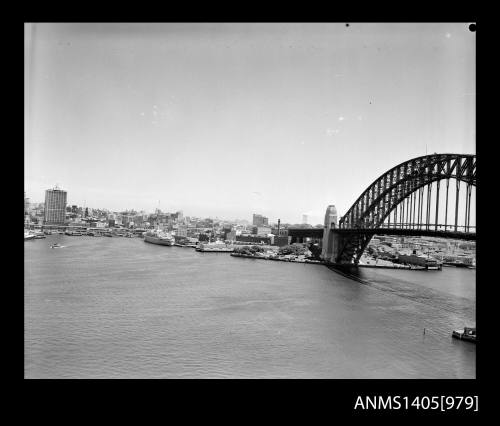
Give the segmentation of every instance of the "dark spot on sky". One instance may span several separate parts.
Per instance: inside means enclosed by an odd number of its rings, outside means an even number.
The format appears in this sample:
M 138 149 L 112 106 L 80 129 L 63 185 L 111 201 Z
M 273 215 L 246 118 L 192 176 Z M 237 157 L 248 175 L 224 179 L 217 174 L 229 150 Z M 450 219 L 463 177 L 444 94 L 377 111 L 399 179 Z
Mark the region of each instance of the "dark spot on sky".
M 469 25 L 469 29 L 471 32 L 475 32 L 476 30 L 476 24 L 473 23 Z

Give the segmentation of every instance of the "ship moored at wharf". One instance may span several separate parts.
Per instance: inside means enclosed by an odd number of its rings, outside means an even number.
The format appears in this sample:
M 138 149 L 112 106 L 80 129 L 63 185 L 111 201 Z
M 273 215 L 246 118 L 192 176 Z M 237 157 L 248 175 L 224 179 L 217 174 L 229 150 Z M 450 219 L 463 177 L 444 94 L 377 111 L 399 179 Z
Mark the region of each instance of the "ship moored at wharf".
M 175 241 L 174 237 L 167 233 L 158 229 L 156 230 L 151 230 L 144 233 L 144 241 L 150 243 L 154 244 L 170 246 L 174 245 Z
M 25 229 L 24 236 L 24 240 L 27 241 L 25 240 L 30 240 L 35 239 L 36 235 L 33 233 L 29 231 L 26 231 Z

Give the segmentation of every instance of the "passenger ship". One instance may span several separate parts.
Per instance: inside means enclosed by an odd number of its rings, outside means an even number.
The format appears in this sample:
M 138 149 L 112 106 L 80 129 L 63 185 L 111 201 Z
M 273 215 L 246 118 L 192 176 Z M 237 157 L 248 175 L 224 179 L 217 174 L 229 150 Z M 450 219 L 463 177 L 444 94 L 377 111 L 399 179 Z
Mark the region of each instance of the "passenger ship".
M 175 243 L 175 239 L 168 233 L 166 233 L 158 229 L 154 230 L 151 230 L 144 233 L 144 241 L 149 243 L 162 245 L 171 246 Z

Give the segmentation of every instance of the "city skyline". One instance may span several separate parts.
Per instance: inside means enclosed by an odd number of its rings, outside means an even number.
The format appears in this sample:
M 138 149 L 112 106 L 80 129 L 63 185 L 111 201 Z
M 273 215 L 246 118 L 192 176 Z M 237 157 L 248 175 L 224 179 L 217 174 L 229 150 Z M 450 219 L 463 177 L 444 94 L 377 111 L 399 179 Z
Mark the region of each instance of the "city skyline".
M 129 209 L 152 211 L 159 205 L 164 212 L 182 210 L 188 215 L 251 219 L 253 213 L 263 214 L 272 222 L 300 223 L 305 214 L 311 224 L 322 223 L 327 205 L 334 204 L 342 216 L 366 187 L 385 171 L 410 158 L 435 152 L 475 153 L 475 35 L 465 23 L 395 24 L 232 24 L 25 24 L 25 64 L 25 176 L 26 196 L 35 202 L 57 182 L 70 194 L 71 203 L 118 211 Z
M 158 210 L 151 211 L 141 210 L 133 208 L 134 207 L 121 210 L 114 210 L 101 206 L 90 206 L 74 204 L 71 202 L 66 202 L 66 209 L 76 207 L 82 210 L 82 214 L 90 209 L 94 212 L 97 211 L 106 211 L 112 214 L 138 214 L 153 215 L 157 214 L 164 215 L 180 213 L 184 216 L 196 219 L 214 219 L 231 222 L 248 222 L 248 224 L 252 224 L 252 219 L 255 220 L 255 216 L 263 216 L 257 213 L 251 213 L 253 218 L 235 217 L 234 218 L 223 216 L 206 216 L 194 214 L 189 214 L 185 215 L 183 210 L 172 211 Z M 33 202 L 25 195 L 25 211 L 30 210 L 35 205 L 37 209 L 40 205 L 44 206 L 46 202 L 42 201 Z M 277 225 L 279 218 L 275 221 L 271 221 L 269 224 Z M 53 191 L 54 187 L 46 190 L 45 198 L 47 193 L 48 192 Z M 57 188 L 57 190 L 67 193 L 63 188 Z M 297 221 L 292 224 L 303 225 Z M 321 226 L 321 223 L 316 224 Z M 264 217 L 267 221 L 268 218 Z M 287 223 L 283 222 L 281 223 L 285 224 Z M 267 222 L 266 224 L 263 226 L 267 226 Z M 74 213 L 73 208 L 72 211 Z

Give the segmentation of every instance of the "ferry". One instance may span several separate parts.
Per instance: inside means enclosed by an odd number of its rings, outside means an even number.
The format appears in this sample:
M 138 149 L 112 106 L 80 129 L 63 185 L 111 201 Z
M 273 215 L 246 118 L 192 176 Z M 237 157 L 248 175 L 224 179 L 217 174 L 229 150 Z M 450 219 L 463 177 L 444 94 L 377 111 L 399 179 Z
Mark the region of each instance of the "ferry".
M 474 327 L 464 327 L 464 329 L 460 330 L 455 330 L 451 333 L 453 337 L 461 340 L 465 340 L 471 342 L 476 343 L 476 328 Z
M 25 231 L 24 234 L 24 240 L 27 241 L 25 240 L 30 240 L 35 239 L 35 234 L 34 234 L 29 231 Z
M 196 251 L 203 252 L 233 252 L 234 248 L 227 245 L 225 242 L 221 241 L 214 241 L 216 242 L 206 243 L 200 243 L 198 247 L 197 246 Z
M 173 236 L 158 229 L 155 230 L 151 230 L 144 233 L 144 241 L 149 243 L 170 246 L 174 246 L 175 240 Z

